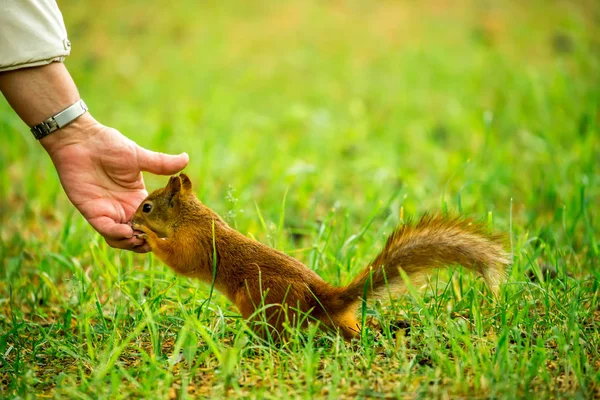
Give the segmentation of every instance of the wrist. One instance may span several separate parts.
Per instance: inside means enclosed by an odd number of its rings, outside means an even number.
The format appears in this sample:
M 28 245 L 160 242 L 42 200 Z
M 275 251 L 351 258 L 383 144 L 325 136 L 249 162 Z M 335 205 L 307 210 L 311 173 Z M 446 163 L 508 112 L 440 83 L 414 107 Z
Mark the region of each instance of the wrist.
M 49 154 L 52 157 L 55 153 L 68 146 L 86 141 L 101 130 L 103 126 L 91 116 L 89 112 L 86 112 L 70 123 L 68 125 L 53 132 L 39 140 L 40 143 Z

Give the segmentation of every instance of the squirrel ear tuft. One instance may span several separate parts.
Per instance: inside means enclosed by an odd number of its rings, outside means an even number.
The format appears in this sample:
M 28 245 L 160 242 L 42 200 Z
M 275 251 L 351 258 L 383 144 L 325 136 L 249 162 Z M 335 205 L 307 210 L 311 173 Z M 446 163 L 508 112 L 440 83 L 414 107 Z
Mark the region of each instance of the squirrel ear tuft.
M 187 175 L 183 173 L 182 172 L 179 176 L 181 180 L 181 183 L 183 190 L 188 191 L 192 190 L 192 185 L 191 181 Z
M 180 191 L 181 189 L 181 181 L 179 176 L 172 176 L 169 181 L 167 185 L 167 189 L 172 193 L 174 194 Z

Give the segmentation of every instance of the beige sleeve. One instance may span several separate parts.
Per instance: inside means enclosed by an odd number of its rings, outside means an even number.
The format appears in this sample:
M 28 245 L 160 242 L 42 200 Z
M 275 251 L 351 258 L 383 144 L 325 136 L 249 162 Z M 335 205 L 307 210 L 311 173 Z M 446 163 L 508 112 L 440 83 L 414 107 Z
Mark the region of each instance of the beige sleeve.
M 55 61 L 63 61 L 65 57 L 69 55 L 71 46 L 68 38 L 62 15 L 55 0 L 0 0 L 0 71 L 5 71 L 48 64 Z

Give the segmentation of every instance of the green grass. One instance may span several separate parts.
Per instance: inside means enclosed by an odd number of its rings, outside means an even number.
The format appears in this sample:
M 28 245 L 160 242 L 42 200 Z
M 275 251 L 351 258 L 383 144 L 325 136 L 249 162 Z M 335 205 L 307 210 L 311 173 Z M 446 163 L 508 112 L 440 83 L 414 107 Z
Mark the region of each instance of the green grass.
M 372 302 L 362 311 L 369 324 L 360 341 L 351 345 L 314 327 L 305 332 L 293 332 L 287 346 L 276 346 L 256 340 L 231 304 L 216 292 L 208 304 L 209 286 L 177 276 L 150 255 L 136 255 L 111 249 L 68 204 L 49 159 L 5 101 L 0 102 L 0 396 L 10 398 L 169 398 L 242 396 L 252 398 L 518 398 L 588 398 L 600 395 L 600 273 L 598 224 L 600 220 L 600 9 L 596 1 L 516 2 L 458 1 L 449 6 L 444 2 L 290 1 L 127 2 L 113 1 L 60 2 L 74 47 L 67 64 L 94 116 L 145 146 L 163 152 L 187 151 L 192 159 L 187 170 L 201 199 L 244 233 L 299 258 L 329 282 L 343 284 L 368 263 L 403 216 L 449 210 L 488 220 L 495 230 L 509 232 L 514 260 L 501 300 L 494 304 L 482 281 L 459 269 L 435 276 L 428 288 L 391 301 Z M 392 336 L 390 322 L 405 319 L 411 327 Z M 150 190 L 165 184 L 166 178 L 145 176 Z

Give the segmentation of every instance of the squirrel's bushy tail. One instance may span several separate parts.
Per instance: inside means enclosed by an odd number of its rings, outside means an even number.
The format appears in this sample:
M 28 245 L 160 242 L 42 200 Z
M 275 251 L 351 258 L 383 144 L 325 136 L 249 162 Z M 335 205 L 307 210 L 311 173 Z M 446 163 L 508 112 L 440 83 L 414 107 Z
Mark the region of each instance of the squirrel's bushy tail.
M 336 307 L 347 308 L 354 304 L 367 293 L 367 297 L 381 295 L 389 290 L 393 293 L 402 291 L 404 284 L 400 269 L 412 280 L 430 272 L 432 268 L 437 268 L 459 264 L 472 270 L 483 276 L 491 290 L 496 294 L 499 285 L 505 278 L 505 268 L 510 262 L 510 255 L 505 251 L 503 241 L 501 236 L 488 233 L 484 225 L 469 221 L 459 217 L 453 218 L 426 215 L 415 223 L 409 222 L 400 227 L 389 237 L 383 250 L 370 265 L 363 271 L 346 287 L 340 288 L 334 301 Z

